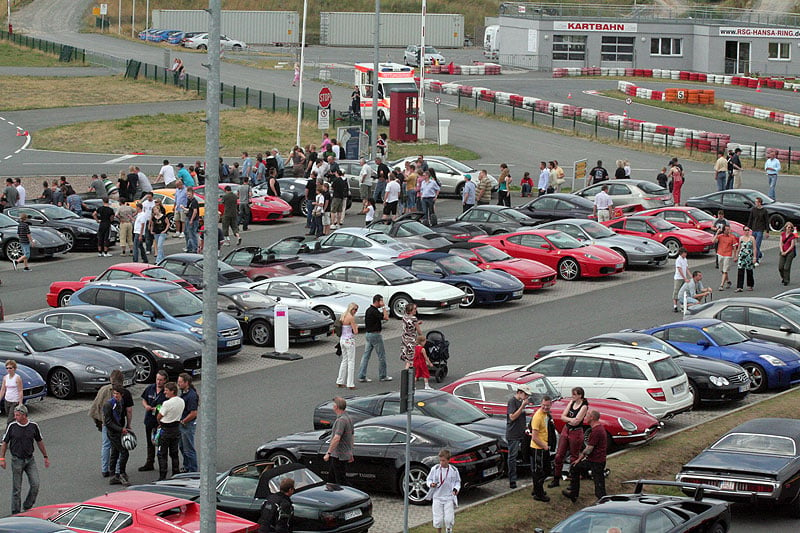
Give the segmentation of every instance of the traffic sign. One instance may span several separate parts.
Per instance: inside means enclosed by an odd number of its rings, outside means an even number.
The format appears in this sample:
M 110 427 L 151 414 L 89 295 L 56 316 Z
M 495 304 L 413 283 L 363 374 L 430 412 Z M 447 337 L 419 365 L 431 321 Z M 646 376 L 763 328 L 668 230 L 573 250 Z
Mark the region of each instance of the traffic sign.
M 626 104 L 628 105 L 632 104 L 632 99 L 630 98 L 626 98 L 625 101 Z
M 438 105 L 441 103 L 441 98 L 439 97 L 435 97 L 434 102 L 437 106 Z
M 330 106 L 332 98 L 332 94 L 329 88 L 323 87 L 319 92 L 319 103 L 320 107 L 324 108 L 328 108 Z
M 318 111 L 318 129 L 325 130 L 329 129 L 330 125 L 330 116 L 328 108 L 319 108 Z

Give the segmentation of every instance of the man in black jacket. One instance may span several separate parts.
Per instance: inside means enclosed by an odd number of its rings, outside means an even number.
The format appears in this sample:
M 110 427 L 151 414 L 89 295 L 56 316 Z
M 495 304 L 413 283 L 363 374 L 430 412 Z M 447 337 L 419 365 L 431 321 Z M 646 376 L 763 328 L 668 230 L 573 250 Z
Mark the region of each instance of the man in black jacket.
M 104 423 L 111 446 L 110 464 L 115 465 L 119 459 L 119 474 L 113 476 L 109 483 L 110 485 L 121 484 L 124 486 L 131 486 L 125 471 L 129 456 L 129 452 L 122 444 L 122 436 L 128 432 L 127 425 L 127 413 L 123 403 L 124 387 L 115 384 L 112 388 L 112 396 L 110 400 L 103 405 L 103 415 Z
M 761 248 L 761 244 L 765 234 L 769 235 L 768 216 L 767 210 L 763 206 L 763 202 L 760 197 L 756 197 L 755 202 L 755 206 L 751 209 L 748 221 L 747 226 L 751 228 L 756 242 L 756 251 L 755 266 L 759 266 L 759 262 L 762 257 Z
M 293 478 L 288 477 L 281 480 L 280 487 L 280 492 L 268 496 L 262 505 L 260 517 L 258 521 L 259 525 L 259 533 L 290 533 L 292 530 L 293 506 L 290 497 L 295 491 L 295 482 Z

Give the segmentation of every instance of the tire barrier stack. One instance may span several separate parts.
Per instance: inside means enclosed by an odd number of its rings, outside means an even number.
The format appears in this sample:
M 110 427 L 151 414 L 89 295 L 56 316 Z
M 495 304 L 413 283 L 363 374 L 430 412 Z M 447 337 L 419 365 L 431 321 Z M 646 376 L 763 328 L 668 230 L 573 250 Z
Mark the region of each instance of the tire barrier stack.
M 759 119 L 796 127 L 800 127 L 800 115 L 760 108 L 735 102 L 725 101 L 723 104 L 724 110 L 734 114 L 743 115 Z
M 668 88 L 664 91 L 660 91 L 639 87 L 630 82 L 622 81 L 618 81 L 618 90 L 629 96 L 644 99 L 669 102 L 682 103 L 693 105 L 713 105 L 715 101 L 715 91 L 711 89 Z
M 426 72 L 432 74 L 467 75 L 501 75 L 501 65 L 492 63 L 479 63 L 471 65 L 456 65 L 451 63 L 446 65 L 432 65 L 426 68 Z

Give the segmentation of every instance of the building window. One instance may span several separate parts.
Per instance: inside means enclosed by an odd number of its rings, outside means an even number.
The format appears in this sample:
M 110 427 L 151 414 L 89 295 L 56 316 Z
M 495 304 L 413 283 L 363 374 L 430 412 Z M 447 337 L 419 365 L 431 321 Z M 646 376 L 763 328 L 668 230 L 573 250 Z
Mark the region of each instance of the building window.
M 786 43 L 770 42 L 768 48 L 768 58 L 771 60 L 790 60 L 790 43 Z
M 650 56 L 682 56 L 682 39 L 676 38 L 651 38 Z
M 587 36 L 578 35 L 553 35 L 553 51 L 552 56 L 553 60 L 585 61 L 586 45 Z
M 601 60 L 611 62 L 633 62 L 634 37 L 608 36 L 603 36 L 601 43 Z

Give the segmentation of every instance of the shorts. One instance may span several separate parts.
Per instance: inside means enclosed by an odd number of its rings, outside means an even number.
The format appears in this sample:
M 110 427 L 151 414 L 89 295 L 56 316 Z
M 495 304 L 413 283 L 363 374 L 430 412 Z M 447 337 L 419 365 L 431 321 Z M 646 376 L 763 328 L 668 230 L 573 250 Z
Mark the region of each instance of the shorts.
M 730 269 L 732 258 L 731 256 L 726 256 L 718 255 L 720 271 L 724 273 L 728 273 Z
M 342 211 L 343 205 L 344 202 L 342 198 L 333 198 L 332 200 L 331 207 L 331 211 L 335 213 L 338 213 Z
M 22 251 L 22 255 L 28 258 L 32 257 L 31 256 L 31 252 L 30 243 L 20 243 L 20 244 Z
M 322 222 L 323 226 L 330 226 L 331 224 L 331 216 L 330 212 L 324 212 L 322 216 Z
M 388 202 L 384 204 L 383 210 L 383 214 L 388 216 L 397 214 L 398 201 L 393 201 L 395 202 Z
M 678 298 L 678 294 L 680 290 L 680 289 L 684 283 L 684 279 L 674 279 L 673 282 L 673 292 L 672 299 L 675 300 Z
M 186 212 L 184 211 L 176 211 L 178 210 L 174 211 L 174 219 L 173 217 L 174 222 L 185 222 L 186 220 Z

